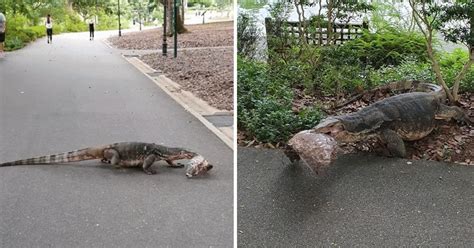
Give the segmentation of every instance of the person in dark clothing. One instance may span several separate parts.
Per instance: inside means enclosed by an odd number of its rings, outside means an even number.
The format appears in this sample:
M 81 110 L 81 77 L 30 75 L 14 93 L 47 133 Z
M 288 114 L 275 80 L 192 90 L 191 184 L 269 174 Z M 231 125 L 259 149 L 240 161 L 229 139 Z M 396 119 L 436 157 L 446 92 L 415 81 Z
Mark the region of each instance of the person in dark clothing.
M 47 36 L 47 43 L 52 43 L 52 36 L 53 32 L 52 27 L 53 26 L 52 23 L 52 19 L 49 13 L 47 16 L 47 18 L 45 24 Z
M 90 40 L 93 40 L 94 38 L 94 23 L 92 19 L 91 21 L 90 19 L 89 24 Z
M 4 44 L 5 40 L 6 26 L 6 19 L 5 15 L 0 12 L 0 58 L 4 56 Z

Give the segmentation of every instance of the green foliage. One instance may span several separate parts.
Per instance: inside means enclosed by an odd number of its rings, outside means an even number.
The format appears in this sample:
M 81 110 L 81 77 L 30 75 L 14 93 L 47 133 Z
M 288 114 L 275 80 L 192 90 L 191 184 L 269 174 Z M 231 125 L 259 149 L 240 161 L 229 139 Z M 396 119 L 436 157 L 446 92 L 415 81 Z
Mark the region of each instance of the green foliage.
M 407 58 L 399 66 L 384 66 L 376 70 L 370 70 L 368 80 L 374 85 L 383 84 L 401 80 L 422 80 L 430 82 L 435 82 L 435 76 L 432 70 L 430 62 L 419 62 L 412 58 Z M 455 78 L 461 70 L 468 59 L 468 52 L 460 49 L 456 49 L 451 53 L 446 52 L 441 54 L 439 60 L 440 62 L 441 72 L 449 88 L 452 86 Z M 474 68 L 472 66 L 460 83 L 460 90 L 461 92 L 465 91 L 474 92 Z
M 238 3 L 241 8 L 248 9 L 259 9 L 268 4 L 268 0 L 263 0 L 259 1 L 253 0 L 238 0 Z
M 286 141 L 291 135 L 299 130 L 314 126 L 321 118 L 321 114 L 317 108 L 309 108 L 304 110 L 297 114 L 292 111 L 293 92 L 288 83 L 280 78 L 274 77 L 271 71 L 266 64 L 248 60 L 238 57 L 238 83 L 237 87 L 238 103 L 238 126 L 260 141 L 265 142 L 275 142 Z
M 97 31 L 98 30 L 101 30 L 118 29 L 118 17 L 115 15 L 108 15 L 103 11 L 99 11 L 98 14 L 98 20 L 99 20 L 95 27 Z
M 87 31 L 88 29 L 87 24 L 80 19 L 79 16 L 78 16 L 73 13 L 69 13 L 71 14 L 64 15 L 61 19 L 57 21 L 57 24 L 53 27 L 53 31 L 56 33 L 65 32 L 78 32 Z
M 5 47 L 5 49 L 8 51 L 19 49 L 25 46 L 27 43 L 45 35 L 44 27 L 41 32 L 39 31 L 40 27 L 38 26 L 34 26 L 32 27 L 28 26 L 29 22 L 28 18 L 22 14 L 17 14 L 8 17 L 7 20 Z
M 384 65 L 398 65 L 407 57 L 413 57 L 418 61 L 424 62 L 429 60 L 428 59 L 426 51 L 424 38 L 418 33 L 412 32 L 398 31 L 394 29 L 389 29 L 385 30 L 380 30 L 376 33 L 365 32 L 360 38 L 350 41 L 344 44 L 345 49 L 354 50 L 352 55 L 357 57 L 363 64 L 378 68 Z
M 415 74 L 420 78 L 426 78 L 429 70 L 429 66 L 423 38 L 419 34 L 388 29 L 375 34 L 364 33 L 362 37 L 337 46 L 315 46 L 303 45 L 295 46 L 278 51 L 270 51 L 270 67 L 274 74 L 286 81 L 293 87 L 303 87 L 311 92 L 320 92 L 331 95 L 347 93 L 356 90 L 369 89 L 387 80 Z M 402 71 L 396 72 L 394 68 Z M 399 69 L 398 66 L 404 64 Z M 422 68 L 418 68 L 419 63 Z
M 471 0 L 459 0 L 447 5 L 439 6 L 435 4 L 431 6 L 430 10 L 432 14 L 439 13 L 439 22 L 436 23 L 436 28 L 440 30 L 444 36 L 446 40 L 453 42 L 460 42 L 474 46 L 473 24 L 474 8 L 474 2 Z M 455 23 L 458 25 L 451 25 Z
M 383 66 L 377 70 L 370 70 L 369 75 L 369 79 L 374 86 L 402 80 L 421 80 L 430 82 L 434 82 L 434 75 L 431 69 L 431 65 L 427 62 L 421 63 L 409 58 L 405 60 L 399 65 L 397 66 L 388 65 L 390 66 Z
M 461 70 L 466 62 L 469 60 L 469 56 L 468 52 L 461 49 L 456 49 L 451 53 L 445 53 L 441 55 L 440 60 L 440 64 L 442 75 L 443 75 L 448 86 L 452 86 L 455 78 Z M 460 91 L 467 91 L 474 92 L 474 66 L 471 66 L 470 71 L 469 69 L 465 76 L 461 81 L 460 84 Z
M 206 8 L 211 7 L 213 5 L 213 1 L 211 0 L 190 0 L 188 1 L 188 5 L 189 7 L 200 6 Z

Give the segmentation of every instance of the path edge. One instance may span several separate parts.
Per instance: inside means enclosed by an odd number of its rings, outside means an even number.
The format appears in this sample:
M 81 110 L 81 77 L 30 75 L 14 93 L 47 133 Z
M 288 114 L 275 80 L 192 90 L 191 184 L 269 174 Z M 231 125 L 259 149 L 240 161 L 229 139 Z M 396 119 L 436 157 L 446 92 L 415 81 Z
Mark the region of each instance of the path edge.
M 225 133 L 215 126 L 202 115 L 197 108 L 192 106 L 198 106 L 202 104 L 197 102 L 191 97 L 186 97 L 186 96 L 193 95 L 191 92 L 183 90 L 179 87 L 179 85 L 164 75 L 162 74 L 157 77 L 153 77 L 148 74 L 151 73 L 157 73 L 157 71 L 136 57 L 128 57 L 122 53 L 121 55 L 122 57 L 152 81 L 174 100 L 195 117 L 207 128 L 212 132 L 227 145 L 230 149 L 234 150 L 233 139 L 227 136 Z M 188 104 L 181 99 L 178 95 L 179 93 L 181 97 L 185 96 L 192 104 Z M 193 97 L 197 99 L 199 98 Z M 185 92 L 183 93 L 178 92 Z

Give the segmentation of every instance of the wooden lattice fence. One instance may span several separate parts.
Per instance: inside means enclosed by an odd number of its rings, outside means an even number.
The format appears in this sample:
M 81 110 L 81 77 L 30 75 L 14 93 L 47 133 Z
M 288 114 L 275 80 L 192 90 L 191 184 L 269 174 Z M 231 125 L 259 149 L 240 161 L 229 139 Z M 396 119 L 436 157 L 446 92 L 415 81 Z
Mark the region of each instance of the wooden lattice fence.
M 336 44 L 342 44 L 347 41 L 361 36 L 364 30 L 368 29 L 368 23 L 365 22 L 361 24 L 347 24 L 335 23 L 332 29 L 331 36 L 328 40 L 328 27 L 316 27 L 308 22 L 304 23 L 301 27 L 299 22 L 292 22 L 288 21 L 276 23 L 270 18 L 265 18 L 265 24 L 267 37 L 279 38 L 285 42 L 287 46 L 303 42 L 300 32 L 300 29 L 305 36 L 307 44 L 321 45 Z

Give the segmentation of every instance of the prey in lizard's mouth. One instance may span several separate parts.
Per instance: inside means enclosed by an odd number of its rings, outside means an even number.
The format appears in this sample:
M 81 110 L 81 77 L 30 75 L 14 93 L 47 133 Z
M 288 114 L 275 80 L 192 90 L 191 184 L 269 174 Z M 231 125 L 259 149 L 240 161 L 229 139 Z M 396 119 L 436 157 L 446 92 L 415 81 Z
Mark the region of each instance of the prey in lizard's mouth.
M 192 158 L 187 165 L 186 174 L 187 177 L 190 178 L 194 176 L 198 176 L 206 174 L 207 172 L 213 168 L 213 165 L 209 164 L 207 160 L 206 160 L 200 155 L 199 155 Z
M 288 144 L 289 146 L 286 152 L 291 161 L 298 160 L 299 157 L 310 169 L 316 173 L 323 172 L 325 168 L 329 166 L 336 158 L 339 149 L 336 140 L 332 137 L 326 134 L 320 133 L 316 133 L 310 130 L 302 131 L 289 140 Z

